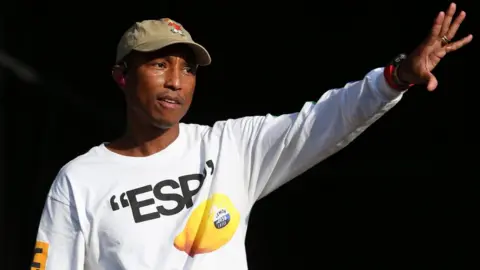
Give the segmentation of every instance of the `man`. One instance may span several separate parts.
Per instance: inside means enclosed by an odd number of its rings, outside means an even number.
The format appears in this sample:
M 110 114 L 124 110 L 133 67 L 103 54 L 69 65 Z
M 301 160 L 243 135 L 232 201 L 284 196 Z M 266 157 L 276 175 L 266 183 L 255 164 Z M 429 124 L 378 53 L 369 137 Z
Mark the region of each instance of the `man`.
M 126 97 L 128 126 L 125 135 L 112 142 L 99 145 L 65 165 L 60 171 L 49 192 L 40 224 L 32 269 L 93 269 L 97 270 L 124 269 L 132 270 L 155 269 L 248 269 L 244 246 L 249 212 L 256 201 L 341 149 L 400 101 L 403 93 L 413 84 L 426 84 L 428 90 L 433 91 L 437 86 L 437 81 L 431 72 L 443 56 L 471 42 L 471 35 L 455 42 L 451 42 L 465 15 L 464 11 L 453 20 L 456 8 L 453 3 L 446 13 L 440 12 L 427 39 L 406 58 L 400 57 L 387 67 L 374 69 L 361 80 L 327 92 L 316 103 L 306 103 L 298 113 L 278 116 L 257 116 L 216 122 L 212 127 L 179 123 L 192 102 L 198 66 L 210 65 L 211 60 L 207 50 L 192 40 L 190 34 L 178 23 L 170 19 L 150 20 L 137 23 L 124 34 L 118 46 L 116 63 L 111 74 Z

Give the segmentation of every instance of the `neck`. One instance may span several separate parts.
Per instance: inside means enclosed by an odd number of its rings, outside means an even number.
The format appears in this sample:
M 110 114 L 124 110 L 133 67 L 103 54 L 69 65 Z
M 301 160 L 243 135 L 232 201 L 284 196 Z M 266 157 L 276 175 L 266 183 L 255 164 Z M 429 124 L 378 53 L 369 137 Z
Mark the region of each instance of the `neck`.
M 169 128 L 163 129 L 149 125 L 143 125 L 138 121 L 128 121 L 127 130 L 123 136 L 107 146 L 110 150 L 123 155 L 138 157 L 142 157 L 151 155 L 161 151 L 170 145 L 179 135 L 179 123 Z

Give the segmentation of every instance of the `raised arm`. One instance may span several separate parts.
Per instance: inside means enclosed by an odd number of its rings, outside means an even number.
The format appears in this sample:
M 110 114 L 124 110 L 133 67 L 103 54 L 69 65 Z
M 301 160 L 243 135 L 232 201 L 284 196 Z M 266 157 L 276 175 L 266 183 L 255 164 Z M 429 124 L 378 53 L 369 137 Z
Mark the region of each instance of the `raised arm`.
M 378 68 L 368 73 L 362 80 L 350 83 L 341 88 L 330 90 L 323 94 L 317 102 L 307 102 L 298 113 L 288 114 L 275 117 L 271 115 L 254 117 L 247 117 L 226 122 L 225 127 L 238 142 L 238 150 L 244 160 L 245 176 L 248 182 L 249 197 L 252 203 L 261 197 L 267 194 L 343 148 L 386 112 L 399 102 L 403 92 L 392 89 L 387 83 L 383 74 L 383 68 Z
M 471 35 L 454 42 L 452 40 L 466 15 L 463 11 L 454 19 L 456 5 L 452 3 L 446 12 L 440 12 L 436 18 L 428 36 L 410 55 L 396 58 L 389 66 L 372 70 L 361 80 L 347 84 L 344 88 L 333 89 L 323 94 L 317 102 L 307 102 L 298 113 L 282 115 L 277 117 L 272 116 L 250 117 L 225 122 L 225 128 L 238 143 L 238 150 L 245 161 L 244 165 L 250 199 L 252 203 L 343 148 L 401 100 L 403 91 L 414 85 L 425 85 L 432 92 L 439 84 L 432 72 L 445 55 L 462 47 L 472 40 Z

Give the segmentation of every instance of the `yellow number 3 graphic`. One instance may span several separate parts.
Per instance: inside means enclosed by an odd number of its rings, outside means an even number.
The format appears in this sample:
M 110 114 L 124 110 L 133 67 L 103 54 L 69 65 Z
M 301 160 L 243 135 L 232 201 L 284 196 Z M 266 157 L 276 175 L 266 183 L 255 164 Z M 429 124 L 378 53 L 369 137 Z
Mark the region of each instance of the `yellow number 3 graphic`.
M 37 241 L 35 246 L 34 253 L 33 261 L 31 266 L 31 270 L 45 270 L 46 261 L 47 261 L 48 252 L 49 244 L 45 242 Z

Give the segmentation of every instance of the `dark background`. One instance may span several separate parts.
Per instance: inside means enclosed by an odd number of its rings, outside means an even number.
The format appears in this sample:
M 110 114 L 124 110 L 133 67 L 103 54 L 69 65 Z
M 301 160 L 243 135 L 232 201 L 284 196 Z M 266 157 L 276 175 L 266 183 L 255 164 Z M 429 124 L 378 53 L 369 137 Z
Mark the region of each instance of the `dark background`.
M 37 228 L 45 197 L 56 173 L 62 165 L 91 147 L 119 136 L 123 129 L 124 102 L 110 75 L 116 47 L 122 33 L 136 20 L 169 17 L 182 23 L 198 42 L 207 47 L 213 58 L 212 66 L 200 70 L 194 103 L 185 121 L 211 125 L 214 121 L 250 115 L 290 113 L 299 110 L 305 101 L 318 99 L 329 88 L 342 86 L 349 81 L 360 79 L 373 68 L 382 66 L 397 54 L 410 51 L 425 37 L 437 12 L 447 8 L 449 1 L 346 1 L 320 2 L 294 1 L 271 4 L 260 1 L 138 1 L 127 2 L 75 1 L 36 1 L 18 0 L 1 9 L 0 50 L 30 66 L 38 74 L 39 82 L 27 83 L 7 68 L 0 69 L 0 115 L 2 150 L 3 212 L 5 261 L 0 269 L 29 269 Z M 259 202 L 252 213 L 246 245 L 251 269 L 307 268 L 341 269 L 367 267 L 391 268 L 397 266 L 419 267 L 440 266 L 450 269 L 464 269 L 469 257 L 473 256 L 470 226 L 475 216 L 470 208 L 476 203 L 474 180 L 479 174 L 465 175 L 470 161 L 465 121 L 467 92 L 475 82 L 466 72 L 474 66 L 473 48 L 476 38 L 468 47 L 448 56 L 435 71 L 440 83 L 438 90 L 431 94 L 422 87 L 411 88 L 400 104 L 376 123 L 348 147 Z M 455 2 L 468 13 L 467 19 L 458 34 L 459 38 L 473 32 L 480 13 L 471 0 Z

